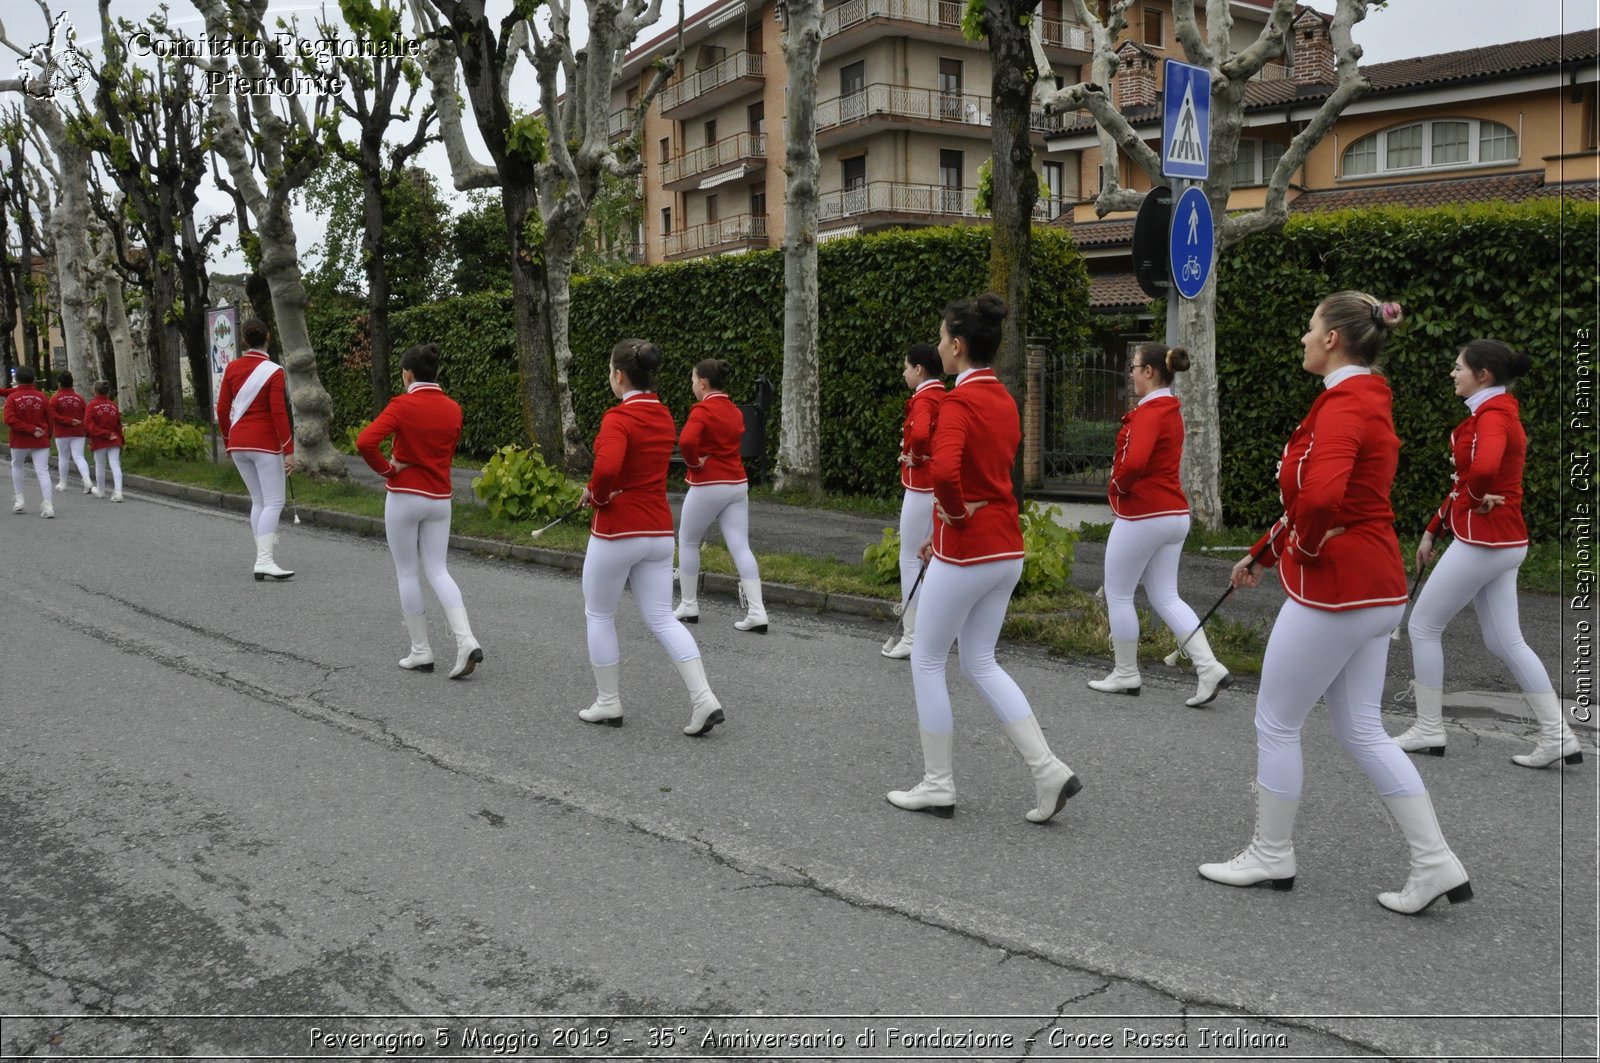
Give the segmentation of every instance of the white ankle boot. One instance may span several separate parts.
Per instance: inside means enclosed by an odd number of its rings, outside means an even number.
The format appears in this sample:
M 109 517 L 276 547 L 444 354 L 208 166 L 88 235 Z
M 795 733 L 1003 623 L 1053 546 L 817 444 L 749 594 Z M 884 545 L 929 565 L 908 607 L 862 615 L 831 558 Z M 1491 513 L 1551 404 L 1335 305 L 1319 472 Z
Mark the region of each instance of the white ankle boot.
M 1466 871 L 1443 838 L 1428 793 L 1418 795 L 1381 798 L 1406 837 L 1410 852 L 1410 870 L 1407 882 L 1401 891 L 1380 893 L 1377 898 L 1384 907 L 1403 914 L 1418 914 L 1443 895 L 1453 904 L 1465 903 L 1474 897 Z
M 1045 823 L 1059 813 L 1067 800 L 1083 788 L 1081 781 L 1069 767 L 1052 754 L 1035 715 L 1030 715 L 1022 720 L 1004 725 L 1006 733 L 1028 767 L 1035 783 L 1036 791 L 1036 807 L 1025 813 L 1025 819 L 1034 823 Z
M 1219 691 L 1231 685 L 1232 677 L 1228 669 L 1217 660 L 1210 647 L 1204 629 L 1195 631 L 1188 641 L 1185 651 L 1194 663 L 1197 672 L 1198 684 L 1195 695 L 1185 701 L 1188 707 L 1201 707 L 1211 702 Z
M 1283 798 L 1257 785 L 1253 785 L 1256 795 L 1256 826 L 1252 842 L 1229 861 L 1199 865 L 1199 874 L 1208 880 L 1239 887 L 1267 884 L 1279 891 L 1292 889 L 1294 883 L 1296 865 L 1292 842 L 1293 827 L 1299 801 Z
M 1441 757 L 1445 755 L 1447 740 L 1442 724 L 1442 689 L 1425 686 L 1413 679 L 1410 684 L 1410 693 L 1415 700 L 1416 716 L 1414 724 L 1394 739 L 1403 751 Z M 1397 695 L 1396 700 L 1404 700 L 1405 695 Z
M 432 673 L 435 668 L 434 660 L 429 640 L 427 621 L 425 613 L 414 616 L 402 614 L 410 639 L 410 653 L 397 663 L 403 669 L 427 673 Z
M 681 571 L 677 571 L 673 574 L 680 584 L 680 602 L 674 611 L 674 618 L 685 624 L 693 624 L 698 623 L 699 615 L 697 595 L 698 591 L 697 586 L 691 586 L 690 582 L 698 584 L 698 577 L 693 581 L 684 582 Z
M 745 618 L 735 623 L 736 630 L 758 633 L 766 633 L 768 629 L 768 617 L 763 605 L 761 580 L 757 579 L 750 580 L 742 579 L 738 582 L 741 606 L 747 609 Z
M 909 790 L 887 792 L 886 799 L 894 806 L 905 810 L 929 813 L 940 818 L 953 818 L 955 803 L 952 766 L 952 733 L 937 734 L 921 731 L 920 735 L 924 761 L 924 777 Z
M 464 607 L 445 608 L 449 629 L 455 638 L 457 646 L 457 657 L 448 678 L 455 679 L 464 678 L 473 672 L 478 664 L 484 662 L 485 656 L 470 627 L 467 611 Z
M 275 580 L 286 580 L 295 575 L 294 571 L 281 568 L 274 562 L 274 548 L 276 535 L 272 534 L 256 535 L 257 555 L 253 573 L 256 581 L 263 581 L 269 576 Z
M 65 491 L 67 487 L 65 477 L 55 484 L 55 490 L 60 491 Z
M 25 512 L 25 500 L 23 494 L 15 494 L 12 513 L 21 513 Z
M 48 519 L 54 517 L 53 501 L 46 499 L 41 503 L 40 517 Z
M 1516 765 L 1532 768 L 1544 768 L 1560 760 L 1572 765 L 1583 763 L 1583 755 L 1577 738 L 1563 718 L 1560 697 L 1554 691 L 1536 694 L 1524 693 L 1539 725 L 1538 739 L 1534 750 L 1527 754 L 1514 755 L 1511 759 Z
M 908 659 L 911 655 L 914 643 L 917 609 L 915 605 L 905 607 L 902 617 L 902 631 L 897 635 L 893 636 L 885 643 L 881 652 L 884 657 L 897 660 Z
M 701 736 L 709 733 L 715 725 L 725 722 L 725 716 L 720 703 L 709 687 L 701 657 L 675 663 L 691 699 L 692 711 L 690 723 L 682 730 L 686 735 Z
M 590 707 L 579 712 L 578 716 L 582 721 L 613 727 L 622 727 L 624 720 L 619 691 L 619 680 L 620 664 L 602 666 L 591 663 L 597 689 L 597 698 Z
M 87 487 L 85 492 L 90 494 L 95 498 L 100 499 L 105 497 L 105 493 L 100 487 L 96 486 L 94 487 Z
M 1124 640 L 1113 638 L 1115 669 L 1105 680 L 1090 681 L 1087 685 L 1090 689 L 1108 693 L 1122 693 L 1136 696 L 1140 695 L 1141 679 L 1137 663 L 1137 640 Z

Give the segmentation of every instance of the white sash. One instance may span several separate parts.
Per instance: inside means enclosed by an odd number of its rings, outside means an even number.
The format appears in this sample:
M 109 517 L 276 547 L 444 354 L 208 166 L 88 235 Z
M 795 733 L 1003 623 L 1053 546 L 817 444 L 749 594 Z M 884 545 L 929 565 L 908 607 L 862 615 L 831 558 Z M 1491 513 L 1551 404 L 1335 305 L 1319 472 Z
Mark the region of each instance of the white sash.
M 262 362 L 253 370 L 233 399 L 230 409 L 230 427 L 237 424 L 240 419 L 249 408 L 273 374 L 279 371 L 281 367 L 268 359 L 263 358 Z

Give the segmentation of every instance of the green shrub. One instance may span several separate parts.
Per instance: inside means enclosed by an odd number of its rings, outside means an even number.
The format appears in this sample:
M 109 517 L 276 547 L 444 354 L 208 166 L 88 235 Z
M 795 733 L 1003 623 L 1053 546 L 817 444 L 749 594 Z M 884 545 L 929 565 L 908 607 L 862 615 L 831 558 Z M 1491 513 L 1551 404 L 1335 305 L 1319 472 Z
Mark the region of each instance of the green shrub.
M 124 428 L 124 445 L 131 451 L 138 451 L 148 456 L 179 460 L 204 460 L 209 453 L 206 432 L 198 425 L 170 421 L 162 413 L 154 413 L 146 417 L 128 422 Z
M 1057 524 L 1045 507 L 1031 499 L 1024 502 L 1020 514 L 1025 553 L 1023 572 L 1018 585 L 1018 594 L 1058 593 L 1067 585 L 1075 558 L 1076 532 Z
M 338 448 L 344 453 L 352 455 L 358 453 L 357 441 L 361 433 L 372 424 L 372 419 L 368 418 L 345 428 L 345 437 L 344 444 Z M 385 440 L 381 448 L 388 457 L 392 443 L 392 439 Z
M 863 555 L 863 564 L 869 578 L 880 585 L 889 585 L 897 582 L 900 574 L 899 565 L 900 540 L 897 528 L 885 527 L 880 541 L 865 548 Z
M 552 520 L 577 504 L 582 491 L 559 471 L 547 464 L 537 448 L 529 449 L 508 445 L 497 449 L 485 465 L 481 475 L 472 481 L 473 490 L 487 505 L 493 517 L 542 521 Z

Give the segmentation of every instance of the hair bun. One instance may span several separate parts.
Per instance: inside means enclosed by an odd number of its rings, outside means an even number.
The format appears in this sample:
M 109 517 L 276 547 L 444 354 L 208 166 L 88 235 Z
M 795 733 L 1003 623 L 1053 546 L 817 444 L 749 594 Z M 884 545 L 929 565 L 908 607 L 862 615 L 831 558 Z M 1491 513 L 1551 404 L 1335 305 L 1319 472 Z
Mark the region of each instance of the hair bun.
M 1168 348 L 1165 361 L 1168 372 L 1174 374 L 1178 372 L 1187 371 L 1191 365 L 1191 360 L 1187 349 L 1180 346 Z
M 1004 321 L 1009 313 L 1007 305 L 999 295 L 992 293 L 985 293 L 976 298 L 976 308 L 980 316 L 990 323 L 997 324 Z
M 1386 330 L 1391 330 L 1397 327 L 1402 321 L 1404 317 L 1403 308 L 1398 302 L 1386 301 L 1381 301 L 1373 306 L 1373 320 L 1375 325 Z

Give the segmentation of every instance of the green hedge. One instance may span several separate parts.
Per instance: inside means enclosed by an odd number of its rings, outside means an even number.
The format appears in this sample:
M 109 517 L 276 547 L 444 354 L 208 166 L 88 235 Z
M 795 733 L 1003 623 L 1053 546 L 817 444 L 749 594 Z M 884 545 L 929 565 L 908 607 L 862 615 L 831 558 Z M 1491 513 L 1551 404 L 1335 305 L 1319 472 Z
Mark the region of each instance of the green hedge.
M 978 293 L 987 287 L 989 238 L 983 226 L 891 232 L 828 242 L 819 249 L 821 408 L 824 481 L 829 490 L 882 495 L 896 490 L 898 471 L 894 463 L 905 393 L 900 376 L 901 358 L 910 343 L 937 341 L 939 310 L 951 299 Z M 690 407 L 689 370 L 702 357 L 725 357 L 735 368 L 729 391 L 737 402 L 750 399 L 757 376 L 765 375 L 781 393 L 783 254 L 777 250 L 671 264 L 576 279 L 573 288 L 571 326 L 573 399 L 580 424 L 591 433 L 614 400 L 607 384 L 607 357 L 616 341 L 630 335 L 651 339 L 663 348 L 667 358 L 658 390 L 681 426 Z M 501 291 L 454 299 L 402 312 L 393 318 L 396 350 L 425 339 L 438 343 L 448 356 L 441 381 L 467 411 L 463 450 L 484 456 L 503 443 L 522 441 L 509 293 Z M 1087 278 L 1079 253 L 1066 235 L 1039 229 L 1035 234 L 1029 331 L 1068 346 L 1081 346 L 1088 329 Z M 324 381 L 334 395 L 335 415 L 341 426 L 367 419 L 365 365 L 360 351 L 359 306 L 317 307 L 311 327 Z M 780 409 L 774 406 L 768 432 L 769 457 L 776 455 Z
M 1467 414 L 1448 377 L 1459 346 L 1469 339 L 1488 335 L 1529 353 L 1534 367 L 1515 389 L 1529 438 L 1523 511 L 1536 538 L 1554 540 L 1560 535 L 1562 357 L 1577 328 L 1594 326 L 1595 280 L 1589 249 L 1600 213 L 1596 205 L 1543 200 L 1424 209 L 1391 208 L 1293 217 L 1281 232 L 1253 237 L 1224 253 L 1220 265 L 1217 348 L 1223 430 L 1222 496 L 1228 523 L 1264 527 L 1281 511 L 1273 475 L 1281 447 L 1316 395 L 1320 383 L 1302 370 L 1300 338 L 1318 301 L 1332 291 L 1354 288 L 1403 303 L 1407 319 L 1387 343 L 1381 367 L 1393 387 L 1396 428 L 1404 448 L 1392 498 L 1403 540 L 1418 535 L 1449 486 L 1448 432 Z

